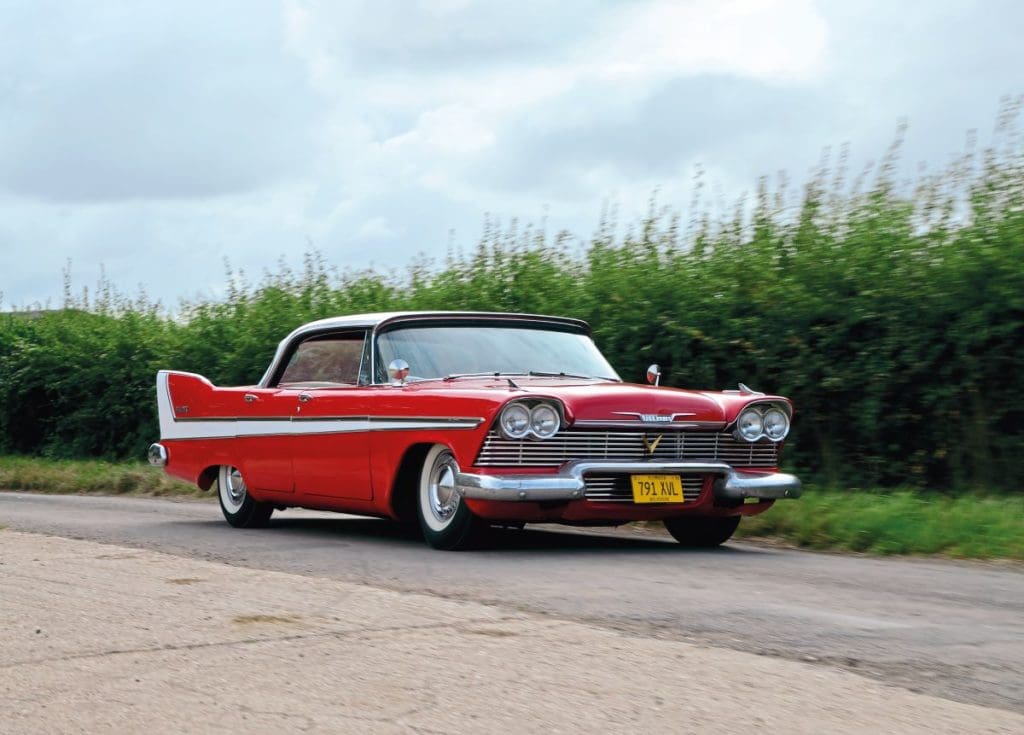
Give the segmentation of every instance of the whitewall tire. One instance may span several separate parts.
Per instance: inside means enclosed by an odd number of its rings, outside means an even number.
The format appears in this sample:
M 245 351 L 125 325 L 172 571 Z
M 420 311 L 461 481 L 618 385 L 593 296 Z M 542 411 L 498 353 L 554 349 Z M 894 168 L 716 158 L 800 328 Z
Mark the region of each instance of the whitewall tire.
M 482 520 L 474 516 L 456 490 L 455 479 L 459 469 L 452 452 L 445 445 L 434 445 L 428 452 L 424 460 L 417 490 L 417 514 L 424 537 L 428 544 L 436 549 L 451 550 L 465 548 L 474 542 L 485 525 Z
M 273 511 L 272 504 L 257 501 L 252 498 L 240 470 L 232 466 L 224 465 L 219 467 L 218 478 L 218 495 L 223 515 L 229 524 L 238 528 L 253 528 L 262 527 L 266 525 Z

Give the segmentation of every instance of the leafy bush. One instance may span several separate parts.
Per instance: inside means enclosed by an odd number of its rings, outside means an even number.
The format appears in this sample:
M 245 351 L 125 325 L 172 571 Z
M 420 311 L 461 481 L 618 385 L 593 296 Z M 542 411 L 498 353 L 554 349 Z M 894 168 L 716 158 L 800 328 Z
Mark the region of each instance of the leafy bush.
M 1018 490 L 1023 484 L 1020 456 L 1024 442 L 1024 224 L 1024 162 L 1014 121 L 1019 104 L 1009 102 L 1000 122 L 997 148 L 962 157 L 939 175 L 922 177 L 911 190 L 893 181 L 898 145 L 884 158 L 871 186 L 845 180 L 842 160 L 833 172 L 824 166 L 809 180 L 798 203 L 761 181 L 755 200 L 722 222 L 698 213 L 684 232 L 679 214 L 655 208 L 635 230 L 619 236 L 609 221 L 586 243 L 533 230 L 487 226 L 475 252 L 452 256 L 439 270 L 418 262 L 404 275 L 334 271 L 316 254 L 308 254 L 301 274 L 282 266 L 255 287 L 229 272 L 230 292 L 223 301 L 187 304 L 173 317 L 141 299 L 131 303 L 101 283 L 100 299 L 65 297 L 66 309 L 29 318 L 9 315 L 0 319 L 0 451 L 64 456 L 136 457 L 157 434 L 152 384 L 157 368 L 190 369 L 225 385 L 257 382 L 281 337 L 308 320 L 338 314 L 397 309 L 484 309 L 566 314 L 594 324 L 596 341 L 625 379 L 639 380 L 648 362 L 661 362 L 668 385 L 722 389 L 740 382 L 793 397 L 798 414 L 785 457 L 793 468 L 837 486 L 973 487 Z

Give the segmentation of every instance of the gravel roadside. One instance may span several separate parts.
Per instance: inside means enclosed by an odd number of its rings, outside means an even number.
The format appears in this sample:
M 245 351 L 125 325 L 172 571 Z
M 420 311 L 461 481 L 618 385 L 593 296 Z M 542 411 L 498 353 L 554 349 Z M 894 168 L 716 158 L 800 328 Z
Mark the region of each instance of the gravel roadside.
M 132 548 L 0 530 L 0 733 L 89 732 L 469 732 L 752 731 L 797 733 L 844 732 L 1024 732 L 1024 715 L 909 692 L 842 671 L 765 656 L 639 636 L 503 608 L 328 579 L 237 567 Z

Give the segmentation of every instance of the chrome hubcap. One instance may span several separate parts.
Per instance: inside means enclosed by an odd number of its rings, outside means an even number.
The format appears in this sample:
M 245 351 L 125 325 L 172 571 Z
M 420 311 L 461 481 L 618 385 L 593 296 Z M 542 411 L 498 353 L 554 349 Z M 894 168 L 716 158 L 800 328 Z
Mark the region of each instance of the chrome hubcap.
M 240 472 L 237 468 L 232 467 L 228 474 L 227 493 L 232 503 L 239 504 L 244 500 L 246 493 L 246 487 Z
M 429 507 L 432 514 L 439 522 L 447 522 L 456 513 L 460 501 L 460 497 L 455 488 L 455 471 L 452 458 L 448 454 L 438 458 L 433 469 L 428 487 L 428 493 Z

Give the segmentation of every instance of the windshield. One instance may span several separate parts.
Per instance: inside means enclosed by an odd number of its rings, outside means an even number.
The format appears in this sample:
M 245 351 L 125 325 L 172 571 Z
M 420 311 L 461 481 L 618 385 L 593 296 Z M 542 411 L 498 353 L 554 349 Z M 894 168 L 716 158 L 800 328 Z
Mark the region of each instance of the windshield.
M 588 336 L 579 333 L 513 326 L 462 325 L 399 328 L 378 335 L 377 344 L 379 355 L 378 378 L 383 381 L 387 365 L 394 359 L 404 359 L 410 366 L 410 380 L 427 379 L 478 373 L 522 375 L 531 373 L 560 374 L 618 380 L 618 376 Z

